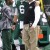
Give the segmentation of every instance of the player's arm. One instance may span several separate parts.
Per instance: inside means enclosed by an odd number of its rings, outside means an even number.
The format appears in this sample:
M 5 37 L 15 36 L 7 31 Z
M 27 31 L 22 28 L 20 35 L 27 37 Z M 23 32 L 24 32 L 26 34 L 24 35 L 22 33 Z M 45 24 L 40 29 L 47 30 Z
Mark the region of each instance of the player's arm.
M 15 30 L 15 26 L 18 21 L 18 11 L 16 7 L 15 11 L 13 21 L 12 30 Z
M 16 7 L 14 15 L 13 22 L 16 23 L 18 22 L 18 11 Z
M 35 28 L 37 25 L 40 19 L 40 7 L 38 2 L 36 2 L 35 11 L 35 20 L 32 26 L 32 28 Z

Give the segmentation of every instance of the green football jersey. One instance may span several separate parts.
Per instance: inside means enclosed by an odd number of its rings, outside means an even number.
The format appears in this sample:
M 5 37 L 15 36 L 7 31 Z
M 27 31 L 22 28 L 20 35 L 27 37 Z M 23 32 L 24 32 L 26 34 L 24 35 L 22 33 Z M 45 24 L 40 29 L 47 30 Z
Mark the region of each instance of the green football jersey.
M 23 21 L 24 19 L 25 14 L 27 10 L 28 4 L 27 2 L 23 1 L 24 2 L 18 1 L 16 5 L 16 6 L 18 10 L 19 16 L 18 20 L 19 18 L 19 21 Z

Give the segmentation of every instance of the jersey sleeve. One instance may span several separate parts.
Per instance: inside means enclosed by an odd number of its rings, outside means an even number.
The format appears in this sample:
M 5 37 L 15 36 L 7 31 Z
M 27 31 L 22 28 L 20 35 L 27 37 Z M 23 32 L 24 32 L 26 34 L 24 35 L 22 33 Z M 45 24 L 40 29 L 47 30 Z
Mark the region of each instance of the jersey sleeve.
M 13 14 L 18 16 L 19 14 L 18 15 L 18 10 L 19 9 L 15 8 L 15 13 Z

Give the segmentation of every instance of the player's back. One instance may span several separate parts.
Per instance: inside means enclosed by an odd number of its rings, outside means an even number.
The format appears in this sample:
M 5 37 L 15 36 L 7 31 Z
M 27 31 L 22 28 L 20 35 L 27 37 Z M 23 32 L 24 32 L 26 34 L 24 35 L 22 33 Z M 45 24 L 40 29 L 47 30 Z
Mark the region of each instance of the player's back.
M 17 6 L 18 11 L 19 15 L 19 20 L 22 20 L 23 21 L 25 16 L 26 10 L 27 12 L 28 4 L 28 3 L 24 1 L 23 2 L 19 1 L 18 1 L 16 6 Z

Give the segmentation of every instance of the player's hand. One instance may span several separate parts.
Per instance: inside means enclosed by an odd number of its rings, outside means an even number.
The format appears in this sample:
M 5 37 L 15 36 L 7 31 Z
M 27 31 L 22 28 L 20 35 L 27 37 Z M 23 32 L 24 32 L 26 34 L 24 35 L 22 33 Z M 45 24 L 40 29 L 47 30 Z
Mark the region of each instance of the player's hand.
M 15 30 L 15 25 L 12 25 L 11 28 L 13 30 Z
M 32 26 L 29 28 L 33 30 L 35 28 Z

